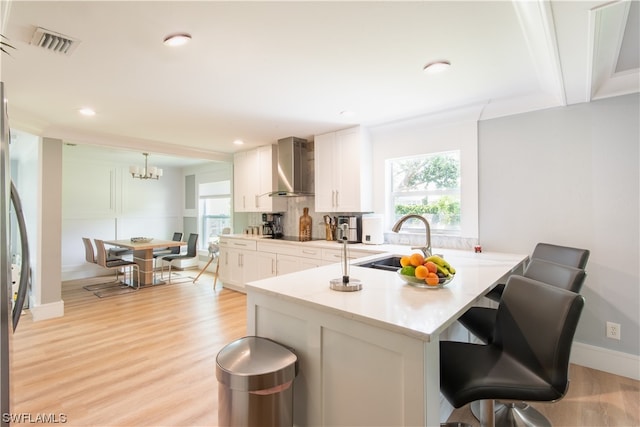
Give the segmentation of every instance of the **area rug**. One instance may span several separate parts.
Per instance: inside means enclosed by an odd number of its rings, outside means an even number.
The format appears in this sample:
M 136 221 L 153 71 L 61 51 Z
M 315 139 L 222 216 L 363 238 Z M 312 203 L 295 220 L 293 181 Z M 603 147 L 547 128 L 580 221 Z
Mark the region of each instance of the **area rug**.
M 123 286 L 123 283 L 120 281 L 116 281 L 112 280 L 113 281 L 86 285 L 82 288 L 89 291 L 93 291 L 111 288 Z
M 104 298 L 121 295 L 136 293 L 150 289 L 162 287 L 169 285 L 174 285 L 193 282 L 194 277 L 180 273 L 172 272 L 171 275 L 171 282 L 170 284 L 167 277 L 164 278 L 165 283 L 154 285 L 143 286 L 139 289 L 127 285 L 120 282 L 108 284 L 105 283 L 85 286 L 84 289 L 91 291 L 99 298 Z

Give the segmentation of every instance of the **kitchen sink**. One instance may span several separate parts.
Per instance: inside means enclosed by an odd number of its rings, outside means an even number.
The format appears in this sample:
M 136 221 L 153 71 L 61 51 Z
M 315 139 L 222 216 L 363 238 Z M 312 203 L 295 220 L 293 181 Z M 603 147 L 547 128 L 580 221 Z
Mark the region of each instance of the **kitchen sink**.
M 391 256 L 379 259 L 360 263 L 354 263 L 355 266 L 384 270 L 389 271 L 395 271 L 401 268 L 400 259 L 402 258 L 399 256 Z

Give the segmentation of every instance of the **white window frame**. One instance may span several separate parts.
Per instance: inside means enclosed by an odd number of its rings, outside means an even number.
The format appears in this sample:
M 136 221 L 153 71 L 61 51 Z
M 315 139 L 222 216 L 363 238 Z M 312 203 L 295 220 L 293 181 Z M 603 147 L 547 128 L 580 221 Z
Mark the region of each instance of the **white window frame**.
M 407 195 L 419 197 L 440 196 L 452 196 L 459 197 L 462 211 L 462 195 L 460 186 L 453 189 L 438 189 L 410 191 L 393 191 L 393 184 L 392 163 L 395 161 L 401 161 L 419 157 L 421 158 L 442 155 L 454 152 L 457 154 L 460 170 L 460 182 L 462 173 L 461 162 L 461 150 L 448 150 L 444 151 L 431 153 L 387 159 L 385 168 L 388 181 L 388 186 L 391 190 L 387 193 L 388 201 L 388 205 L 390 208 L 387 213 L 393 223 L 396 219 L 395 206 L 395 200 L 398 195 Z M 461 235 L 461 221 L 458 228 L 442 230 L 432 226 L 431 229 L 432 234 L 459 236 Z M 423 233 L 423 225 L 418 223 L 417 227 L 412 227 L 408 221 L 403 227 L 404 231 L 419 233 Z
M 455 150 L 460 150 L 461 174 L 461 226 L 459 238 L 478 239 L 478 138 L 478 124 L 477 119 L 479 112 L 474 109 L 469 109 L 454 115 L 422 117 L 417 119 L 377 126 L 371 129 L 373 145 L 373 154 L 374 170 L 384 170 L 386 174 L 373 174 L 373 186 L 374 212 L 385 214 L 386 228 L 389 232 L 393 225 L 393 207 L 388 196 L 391 190 L 386 160 L 396 158 Z

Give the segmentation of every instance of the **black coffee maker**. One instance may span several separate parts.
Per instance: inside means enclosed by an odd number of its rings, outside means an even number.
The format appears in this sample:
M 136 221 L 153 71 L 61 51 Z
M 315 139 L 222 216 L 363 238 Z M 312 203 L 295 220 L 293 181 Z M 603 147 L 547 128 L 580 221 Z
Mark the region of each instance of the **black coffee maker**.
M 270 237 L 276 239 L 282 238 L 284 235 L 282 223 L 283 221 L 283 214 L 279 213 L 263 213 L 262 216 L 263 226 L 262 224 L 263 234 L 266 237 Z

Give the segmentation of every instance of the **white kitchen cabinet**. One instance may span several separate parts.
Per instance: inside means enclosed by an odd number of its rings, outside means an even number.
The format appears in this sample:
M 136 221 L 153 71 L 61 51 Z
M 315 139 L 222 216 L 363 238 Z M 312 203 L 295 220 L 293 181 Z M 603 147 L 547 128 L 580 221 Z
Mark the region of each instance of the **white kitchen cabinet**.
M 276 256 L 276 274 L 281 275 L 317 267 L 322 265 L 322 249 L 317 247 L 312 246 L 307 243 L 291 244 L 275 242 L 259 242 L 257 248 L 259 254 L 268 253 Z
M 314 140 L 315 158 L 315 212 L 369 212 L 373 210 L 372 203 L 372 152 L 369 138 L 365 129 L 359 126 L 357 127 L 315 136 Z
M 269 197 L 268 193 L 277 190 L 277 145 L 265 145 L 249 151 L 235 153 L 234 158 L 234 212 L 280 212 L 286 210 L 286 199 L 277 197 Z
M 249 240 L 229 238 L 222 237 L 219 242 L 220 252 L 220 279 L 224 286 L 235 290 L 239 290 L 243 291 L 246 282 L 259 279 L 256 265 L 257 261 L 256 242 Z
M 317 258 L 308 258 L 297 256 L 278 254 L 277 257 L 277 265 L 278 275 L 282 275 L 300 271 L 317 267 L 321 266 L 323 264 L 321 260 Z
M 256 278 L 246 281 L 257 280 L 277 276 L 277 263 L 276 254 L 272 253 L 256 251 L 255 265 L 253 269 L 256 273 Z

